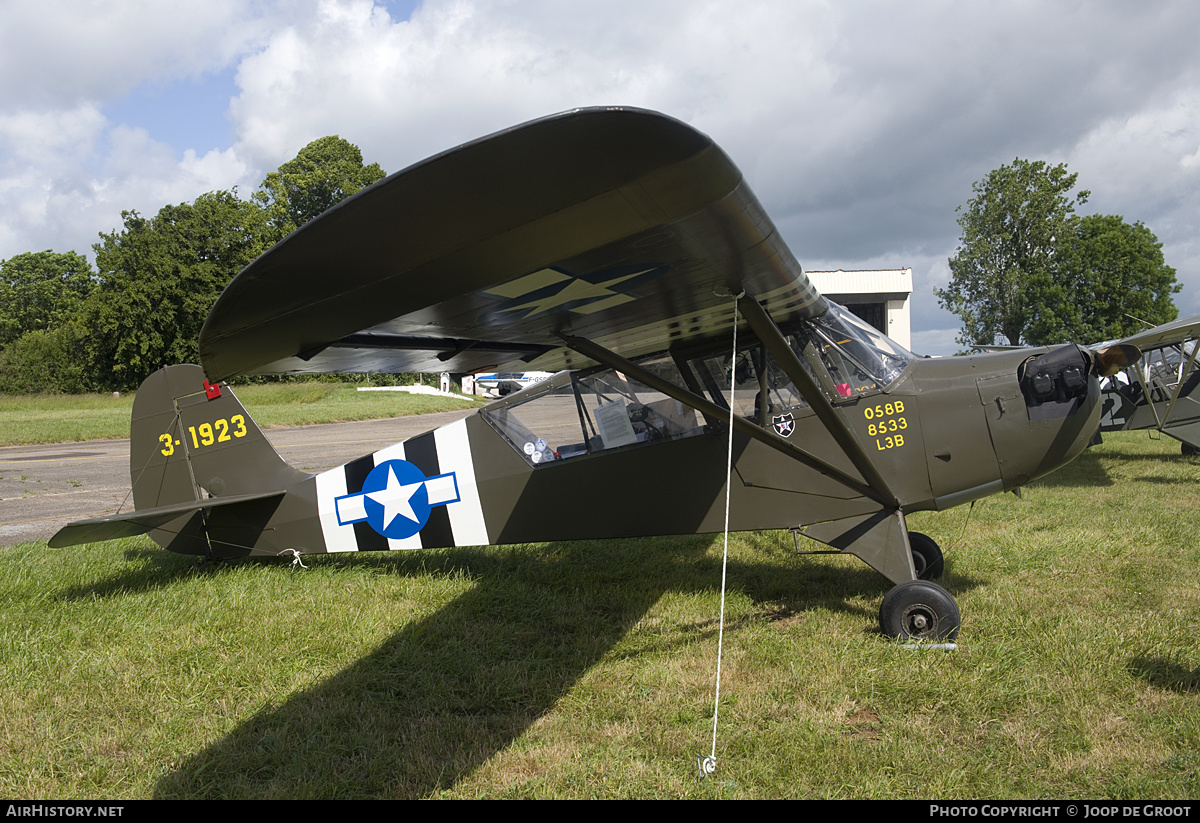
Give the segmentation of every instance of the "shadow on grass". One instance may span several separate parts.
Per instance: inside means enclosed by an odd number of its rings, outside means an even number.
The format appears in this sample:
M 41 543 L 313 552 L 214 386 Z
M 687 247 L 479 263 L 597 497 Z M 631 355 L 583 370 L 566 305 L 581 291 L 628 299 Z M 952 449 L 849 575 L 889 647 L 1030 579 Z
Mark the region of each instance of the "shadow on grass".
M 1153 471 L 1160 466 L 1175 467 L 1180 466 L 1195 465 L 1195 459 L 1169 454 L 1141 454 L 1121 452 L 1105 454 L 1105 459 L 1115 464 L 1124 464 L 1134 466 L 1144 466 L 1146 471 Z
M 1160 657 L 1134 657 L 1126 668 L 1130 674 L 1153 686 L 1182 693 L 1191 693 L 1200 692 L 1200 667 L 1190 670 L 1175 659 Z
M 1047 487 L 1110 486 L 1115 483 L 1104 466 L 1104 461 L 1114 458 L 1113 452 L 1099 452 L 1094 449 L 1087 449 L 1071 462 L 1057 469 L 1048 475 L 1031 483 L 1030 487 L 1042 486 Z
M 1184 457 L 1177 453 L 1147 452 L 1141 449 L 1145 444 L 1131 442 L 1126 438 L 1113 438 L 1112 442 L 1106 441 L 1102 447 L 1087 449 L 1072 462 L 1037 480 L 1030 486 L 1063 487 L 1088 486 L 1109 486 L 1115 483 L 1104 464 L 1129 466 L 1121 474 L 1144 466 L 1144 474 L 1130 479 L 1142 482 L 1169 484 L 1195 482 L 1189 479 L 1164 478 L 1159 471 L 1159 467 L 1175 467 L 1196 462 L 1194 458 Z
M 1162 485 L 1184 485 L 1196 483 L 1194 478 L 1183 476 L 1164 476 L 1164 471 L 1177 475 L 1179 467 L 1198 464 L 1196 458 L 1182 456 L 1177 452 L 1146 452 L 1144 443 L 1131 442 L 1126 436 L 1100 447 L 1087 450 L 1071 463 L 1036 481 L 1030 486 L 1071 487 L 1092 485 L 1099 486 L 1110 486 L 1116 483 L 1105 468 L 1105 462 L 1125 478 L 1119 482 L 1138 482 Z
M 156 785 L 155 795 L 162 798 L 337 797 L 423 797 L 450 787 L 510 745 L 547 712 L 638 622 L 665 592 L 713 592 L 720 581 L 720 558 L 709 536 L 645 540 L 557 543 L 541 547 L 462 549 L 331 561 L 375 564 L 379 573 L 415 576 L 468 573 L 477 584 L 429 617 L 409 622 L 374 651 L 332 677 L 247 720 L 225 738 L 180 763 Z M 728 586 L 765 605 L 763 619 L 775 619 L 774 612 L 822 608 L 859 614 L 846 598 L 886 592 L 888 582 L 870 570 L 766 560 L 762 563 L 730 563 Z M 665 633 L 668 639 L 637 653 L 657 653 L 716 632 L 715 620 L 682 624 Z

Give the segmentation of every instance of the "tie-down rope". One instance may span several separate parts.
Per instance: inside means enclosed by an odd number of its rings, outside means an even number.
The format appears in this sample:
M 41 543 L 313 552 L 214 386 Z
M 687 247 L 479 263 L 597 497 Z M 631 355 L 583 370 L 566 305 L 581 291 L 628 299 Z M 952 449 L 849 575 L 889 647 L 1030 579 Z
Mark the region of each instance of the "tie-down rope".
M 716 752 L 720 694 L 727 570 L 730 502 L 730 493 L 732 482 L 733 408 L 736 373 L 738 312 L 737 302 L 746 292 L 734 296 L 733 313 L 733 337 L 730 370 L 729 420 L 728 431 L 724 533 L 719 624 L 711 750 L 707 758 L 697 758 L 697 764 L 702 776 L 711 775 L 716 769 Z

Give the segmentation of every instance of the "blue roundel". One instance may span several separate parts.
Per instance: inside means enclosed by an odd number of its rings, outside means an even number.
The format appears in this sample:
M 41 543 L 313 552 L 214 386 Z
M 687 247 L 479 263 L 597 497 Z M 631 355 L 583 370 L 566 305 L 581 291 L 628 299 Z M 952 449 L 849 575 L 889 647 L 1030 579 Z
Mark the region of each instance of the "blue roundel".
M 397 459 L 384 462 L 376 466 L 368 475 L 363 484 L 364 505 L 369 525 L 378 533 L 390 539 L 404 539 L 417 534 L 429 519 L 431 508 L 429 502 L 425 475 L 414 465 L 406 461 Z

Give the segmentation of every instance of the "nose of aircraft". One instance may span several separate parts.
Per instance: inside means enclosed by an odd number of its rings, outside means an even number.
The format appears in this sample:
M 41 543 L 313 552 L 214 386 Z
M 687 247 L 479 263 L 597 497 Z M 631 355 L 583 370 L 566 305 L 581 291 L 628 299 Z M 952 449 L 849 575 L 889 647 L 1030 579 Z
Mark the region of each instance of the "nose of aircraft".
M 1072 460 L 1091 442 L 1099 426 L 1100 408 L 1100 389 L 1096 375 L 1097 359 L 1095 354 L 1073 343 L 1033 353 L 1018 366 L 1016 373 L 978 381 L 1005 490 L 1018 487 L 1046 474 Z

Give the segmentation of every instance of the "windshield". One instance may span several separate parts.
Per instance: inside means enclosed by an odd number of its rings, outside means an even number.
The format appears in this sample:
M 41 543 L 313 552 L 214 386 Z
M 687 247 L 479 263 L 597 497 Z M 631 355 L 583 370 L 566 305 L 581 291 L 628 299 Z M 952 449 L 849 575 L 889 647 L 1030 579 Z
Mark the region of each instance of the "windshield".
M 579 456 L 637 444 L 667 441 L 704 433 L 703 425 L 695 410 L 619 371 L 598 368 L 571 374 L 569 379 L 552 379 L 506 403 L 486 408 L 480 413 L 531 465 L 540 466 Z M 669 382 L 682 386 L 684 382 L 670 357 L 660 355 L 637 363 L 644 369 Z
M 882 389 L 894 381 L 914 358 L 913 354 L 847 310 L 831 302 L 827 313 L 809 322 L 821 357 L 840 397 L 847 398 Z

